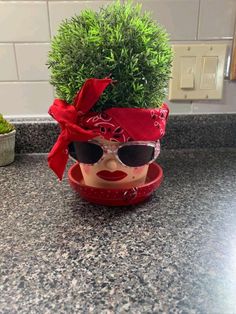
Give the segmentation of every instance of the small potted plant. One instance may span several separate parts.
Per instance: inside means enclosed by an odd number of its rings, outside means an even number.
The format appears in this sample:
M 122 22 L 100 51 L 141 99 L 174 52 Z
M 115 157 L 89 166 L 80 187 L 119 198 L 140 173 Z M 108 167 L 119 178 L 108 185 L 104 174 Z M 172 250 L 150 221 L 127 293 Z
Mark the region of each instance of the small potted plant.
M 0 113 L 0 166 L 5 166 L 13 162 L 14 161 L 15 153 L 15 135 L 16 131 L 13 125 L 3 118 L 3 117 Z
M 48 112 L 60 123 L 62 131 L 48 158 L 49 165 L 61 180 L 68 157 L 68 146 L 72 141 L 75 147 L 76 157 L 79 162 L 69 173 L 71 183 L 86 199 L 86 192 L 90 193 L 87 199 L 99 203 L 119 205 L 127 204 L 129 198 L 134 203 L 140 201 L 141 189 L 145 199 L 160 184 L 162 176 L 162 170 L 153 162 L 160 152 L 160 139 L 164 136 L 166 123 L 169 111 L 167 105 L 163 101 L 170 74 L 172 52 L 168 42 L 168 36 L 164 29 L 150 18 L 149 13 L 141 14 L 141 5 L 134 5 L 129 1 L 123 4 L 118 1 L 98 11 L 86 10 L 70 19 L 63 22 L 53 40 L 48 62 L 51 73 L 51 82 L 55 87 L 58 98 L 54 102 Z M 116 194 L 119 201 L 113 202 Z M 112 202 L 108 201 L 111 194 Z M 107 203 L 103 200 L 108 197 Z

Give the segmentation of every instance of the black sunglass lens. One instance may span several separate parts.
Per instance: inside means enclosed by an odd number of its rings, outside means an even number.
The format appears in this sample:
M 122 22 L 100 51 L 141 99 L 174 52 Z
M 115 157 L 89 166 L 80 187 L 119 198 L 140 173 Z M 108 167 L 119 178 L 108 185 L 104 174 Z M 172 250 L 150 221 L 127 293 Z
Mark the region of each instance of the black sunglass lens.
M 76 154 L 76 158 L 79 162 L 88 164 L 92 164 L 97 162 L 102 157 L 103 153 L 103 152 L 102 148 L 98 145 L 93 143 L 87 142 L 76 142 L 74 143 Z
M 126 165 L 132 167 L 137 167 L 142 166 L 150 162 L 154 157 L 154 147 L 145 145 L 129 145 L 121 147 L 118 151 L 118 155 L 121 161 Z

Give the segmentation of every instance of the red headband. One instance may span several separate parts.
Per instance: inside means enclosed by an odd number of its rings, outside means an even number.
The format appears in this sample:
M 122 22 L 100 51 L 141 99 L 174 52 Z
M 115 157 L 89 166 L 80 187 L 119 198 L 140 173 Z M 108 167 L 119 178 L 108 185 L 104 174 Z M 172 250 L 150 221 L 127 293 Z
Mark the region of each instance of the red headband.
M 48 160 L 49 166 L 61 180 L 65 169 L 68 158 L 68 145 L 74 141 L 86 141 L 98 136 L 102 136 L 108 140 L 123 142 L 134 140 L 151 141 L 155 141 L 163 137 L 165 133 L 165 128 L 169 110 L 167 105 L 163 104 L 161 108 L 155 109 L 125 108 L 111 108 L 104 111 L 102 113 L 90 112 L 90 110 L 98 100 L 100 96 L 107 86 L 112 83 L 112 79 L 107 78 L 103 79 L 88 79 L 77 94 L 74 101 L 73 106 L 60 99 L 55 99 L 49 110 L 49 114 L 61 125 L 61 132 L 56 142 L 48 156 Z

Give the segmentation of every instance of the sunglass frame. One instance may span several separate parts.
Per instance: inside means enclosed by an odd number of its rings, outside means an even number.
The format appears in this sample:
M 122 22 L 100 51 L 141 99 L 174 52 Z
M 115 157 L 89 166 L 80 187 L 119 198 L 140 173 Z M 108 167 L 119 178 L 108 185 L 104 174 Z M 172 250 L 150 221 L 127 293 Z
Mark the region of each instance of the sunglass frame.
M 94 144 L 98 146 L 103 150 L 103 154 L 99 160 L 97 162 L 93 163 L 82 163 L 84 164 L 91 165 L 95 165 L 99 163 L 103 160 L 105 159 L 105 155 L 108 154 L 113 154 L 116 158 L 123 166 L 128 167 L 132 167 L 136 168 L 141 166 L 133 166 L 129 166 L 123 163 L 120 159 L 118 155 L 118 150 L 123 147 L 126 146 L 140 145 L 145 146 L 149 146 L 154 148 L 154 154 L 153 158 L 149 162 L 144 164 L 142 166 L 146 165 L 148 165 L 154 161 L 158 156 L 160 153 L 160 142 L 159 140 L 155 141 L 131 141 L 122 143 L 116 142 L 112 142 L 108 144 L 97 141 L 92 139 L 87 142 L 90 143 Z M 110 148 L 113 144 L 115 148 L 112 149 Z

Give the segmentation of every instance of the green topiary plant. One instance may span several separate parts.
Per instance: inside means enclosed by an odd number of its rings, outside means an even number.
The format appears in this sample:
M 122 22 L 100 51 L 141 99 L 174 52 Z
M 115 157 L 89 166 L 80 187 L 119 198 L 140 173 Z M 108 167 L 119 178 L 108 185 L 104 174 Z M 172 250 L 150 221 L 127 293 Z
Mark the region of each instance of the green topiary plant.
M 3 117 L 0 113 L 0 134 L 4 134 L 9 133 L 15 129 L 15 127 L 13 125 L 3 118 Z
M 89 10 L 85 10 L 81 14 L 63 22 L 52 42 L 52 46 L 49 56 L 48 65 L 51 70 L 51 82 L 56 88 L 57 96 L 71 104 L 77 92 L 88 78 L 103 78 L 111 74 L 111 78 L 117 81 L 113 86 L 109 86 L 104 92 L 100 99 L 94 107 L 94 111 L 101 111 L 111 107 L 136 107 L 143 108 L 158 107 L 162 104 L 170 75 L 172 52 L 168 42 L 168 36 L 165 30 L 151 19 L 148 13 L 142 14 L 140 5 L 133 5 L 131 1 L 123 4 L 118 1 L 96 12 Z

